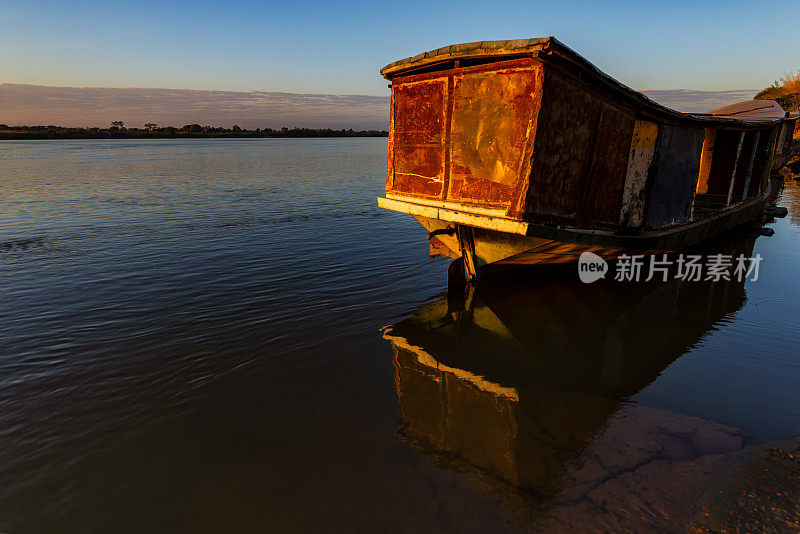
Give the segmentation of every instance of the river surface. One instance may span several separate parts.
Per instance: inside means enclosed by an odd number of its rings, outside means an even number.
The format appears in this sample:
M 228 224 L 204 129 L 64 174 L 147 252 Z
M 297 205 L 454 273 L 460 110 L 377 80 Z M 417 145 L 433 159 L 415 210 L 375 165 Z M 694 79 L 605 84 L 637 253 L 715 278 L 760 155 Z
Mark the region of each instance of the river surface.
M 660 442 L 658 455 L 682 459 L 800 434 L 800 189 L 789 180 L 778 204 L 790 207 L 790 216 L 772 223 L 772 238 L 741 231 L 708 245 L 712 251 L 762 256 L 758 280 L 709 282 L 580 283 L 575 266 L 490 279 L 462 298 L 446 298 L 446 258 L 429 259 L 424 230 L 410 216 L 378 209 L 375 198 L 384 192 L 386 139 L 124 140 L 0 142 L 0 532 L 42 532 L 475 531 L 526 528 L 553 502 L 562 502 L 587 474 L 581 458 L 613 437 L 619 457 L 630 458 L 643 448 L 637 440 Z M 713 444 L 695 438 L 703 433 L 719 437 Z

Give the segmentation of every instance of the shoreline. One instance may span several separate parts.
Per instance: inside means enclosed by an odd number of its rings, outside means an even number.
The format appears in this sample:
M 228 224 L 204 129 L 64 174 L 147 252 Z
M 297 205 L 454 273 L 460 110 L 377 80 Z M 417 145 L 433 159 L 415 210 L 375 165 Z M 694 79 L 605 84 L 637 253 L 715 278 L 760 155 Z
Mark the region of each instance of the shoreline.
M 538 529 L 547 532 L 583 531 L 592 532 L 640 532 L 651 531 L 672 532 L 783 531 L 796 529 L 800 523 L 800 435 L 748 445 L 744 430 L 704 419 L 643 406 L 625 408 L 611 419 L 605 433 L 595 439 L 563 479 L 567 482 L 556 497 L 546 504 L 543 516 L 534 521 Z
M 197 126 L 198 129 L 184 127 L 180 129 L 171 127 L 160 128 L 156 130 L 128 129 L 119 129 L 43 127 L 22 127 L 0 128 L 0 140 L 40 140 L 83 139 L 183 139 L 206 138 L 330 138 L 369 137 L 388 137 L 388 131 L 364 130 L 360 131 L 348 130 L 313 129 L 301 128 L 274 130 L 270 129 L 260 130 L 209 128 Z

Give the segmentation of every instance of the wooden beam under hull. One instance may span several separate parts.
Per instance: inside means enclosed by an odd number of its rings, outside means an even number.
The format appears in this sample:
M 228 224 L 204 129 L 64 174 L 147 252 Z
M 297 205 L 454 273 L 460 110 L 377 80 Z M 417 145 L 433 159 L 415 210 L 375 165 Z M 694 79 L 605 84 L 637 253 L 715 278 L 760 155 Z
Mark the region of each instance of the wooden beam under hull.
M 427 217 L 419 213 L 440 214 L 441 210 L 428 211 L 415 209 L 407 203 L 396 201 L 382 207 L 401 207 L 397 210 L 412 214 L 417 221 L 430 232 L 446 228 L 469 229 L 474 245 L 474 262 L 477 269 L 484 269 L 490 266 L 513 266 L 570 263 L 577 262 L 583 252 L 592 252 L 608 260 L 613 260 L 623 254 L 634 254 L 649 255 L 677 251 L 697 244 L 738 226 L 760 222 L 764 207 L 770 195 L 769 191 L 748 202 L 734 206 L 715 216 L 688 223 L 666 231 L 627 235 L 573 231 L 566 229 L 548 229 L 544 234 L 556 232 L 561 239 L 548 235 L 537 236 L 499 231 L 493 228 L 502 227 L 502 222 L 490 221 L 484 226 L 464 225 L 449 218 Z M 438 251 L 454 258 L 462 257 L 458 236 L 454 235 L 436 235 Z M 492 219 L 485 215 L 481 218 Z

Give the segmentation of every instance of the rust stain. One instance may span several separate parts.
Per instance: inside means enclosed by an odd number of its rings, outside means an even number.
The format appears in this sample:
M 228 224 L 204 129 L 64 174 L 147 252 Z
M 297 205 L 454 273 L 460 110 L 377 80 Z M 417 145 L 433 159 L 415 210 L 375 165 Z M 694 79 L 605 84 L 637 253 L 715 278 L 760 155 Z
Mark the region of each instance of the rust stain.
M 387 191 L 414 197 L 422 197 L 504 208 L 518 204 L 520 182 L 525 178 L 520 172 L 529 159 L 526 155 L 532 129 L 532 105 L 536 100 L 540 62 L 527 58 L 491 64 L 452 69 L 448 72 L 425 73 L 393 79 Z
M 428 197 L 439 197 L 443 191 L 444 173 L 444 161 L 443 150 L 445 131 L 445 110 L 447 86 L 447 77 L 441 77 L 410 83 L 393 83 L 394 115 L 394 134 L 392 140 L 392 189 L 413 195 Z
M 393 151 L 395 131 L 394 121 L 395 113 L 395 92 L 393 88 L 391 92 L 390 103 L 390 117 L 388 143 L 387 156 L 387 166 L 386 191 L 391 191 L 394 187 L 393 183 L 394 171 L 394 151 Z
M 450 73 L 447 80 L 447 98 L 445 112 L 445 136 L 443 149 L 444 167 L 444 181 L 440 196 L 442 200 L 446 199 L 450 187 L 451 165 L 450 158 L 446 156 L 450 153 L 450 148 L 452 144 L 452 120 L 454 76 Z
M 515 186 L 519 178 L 522 159 L 530 118 L 532 97 L 535 90 L 536 74 L 532 68 L 498 70 L 486 72 L 467 73 L 455 76 L 453 93 L 452 145 L 450 154 L 451 186 L 447 196 L 448 200 L 507 207 L 513 199 Z

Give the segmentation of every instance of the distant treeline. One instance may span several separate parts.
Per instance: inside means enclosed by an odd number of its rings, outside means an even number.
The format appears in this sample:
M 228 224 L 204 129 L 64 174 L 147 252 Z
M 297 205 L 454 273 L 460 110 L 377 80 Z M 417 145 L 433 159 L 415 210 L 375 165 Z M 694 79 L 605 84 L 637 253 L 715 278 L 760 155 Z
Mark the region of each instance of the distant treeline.
M 388 131 L 341 129 L 342 130 L 301 128 L 287 128 L 275 129 L 269 128 L 250 130 L 241 128 L 235 125 L 230 129 L 192 124 L 178 128 L 170 126 L 159 127 L 155 124 L 148 124 L 143 128 L 126 128 L 122 122 L 114 122 L 110 128 L 75 128 L 50 125 L 46 126 L 11 126 L 0 123 L 0 139 L 10 140 L 31 139 L 90 139 L 171 138 L 298 138 L 321 137 L 388 137 Z

